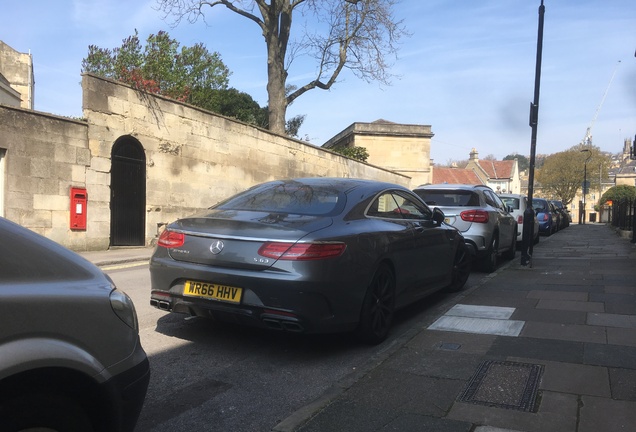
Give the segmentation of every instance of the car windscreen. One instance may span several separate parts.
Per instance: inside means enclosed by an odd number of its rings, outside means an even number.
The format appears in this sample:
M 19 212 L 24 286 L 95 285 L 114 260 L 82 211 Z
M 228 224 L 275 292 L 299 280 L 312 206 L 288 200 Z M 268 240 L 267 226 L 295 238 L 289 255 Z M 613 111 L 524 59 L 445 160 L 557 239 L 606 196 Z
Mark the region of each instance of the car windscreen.
M 263 212 L 322 216 L 337 213 L 344 205 L 346 199 L 343 193 L 336 189 L 322 186 L 318 187 L 300 183 L 269 183 L 253 188 L 234 196 L 211 208 L 227 210 L 242 210 Z
M 520 208 L 520 200 L 519 198 L 509 197 L 500 197 L 503 202 L 514 210 L 519 210 Z
M 480 204 L 479 196 L 474 192 L 466 190 L 415 190 L 415 193 L 419 195 L 426 204 L 434 206 L 438 206 L 461 207 L 468 206 L 472 207 L 481 205 Z
M 533 209 L 536 211 L 540 211 L 545 212 L 543 211 L 548 211 L 549 208 L 547 203 L 546 201 L 536 200 L 533 199 Z

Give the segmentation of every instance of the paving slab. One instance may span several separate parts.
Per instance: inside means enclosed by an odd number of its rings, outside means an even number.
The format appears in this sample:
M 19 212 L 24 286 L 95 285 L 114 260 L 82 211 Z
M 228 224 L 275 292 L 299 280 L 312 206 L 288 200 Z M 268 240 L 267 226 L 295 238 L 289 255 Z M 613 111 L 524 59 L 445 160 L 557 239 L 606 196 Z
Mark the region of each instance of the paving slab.
M 636 402 L 636 370 L 617 368 L 609 368 L 609 373 L 612 397 L 614 399 Z
M 521 321 L 496 319 L 476 318 L 453 316 L 442 316 L 427 328 L 433 330 L 454 331 L 467 333 L 484 334 L 504 336 L 518 336 L 523 328 L 525 322 Z
M 484 318 L 506 320 L 515 312 L 515 308 L 509 307 L 502 307 L 479 305 L 475 305 L 457 304 L 450 309 L 444 314 L 447 316 L 458 316 L 463 317 Z
M 577 311 L 567 311 L 547 309 L 537 309 L 533 307 L 529 308 L 517 308 L 511 318 L 515 320 L 540 322 L 564 324 L 578 324 L 582 325 L 586 323 L 587 317 L 587 312 Z
M 605 312 L 604 305 L 603 303 L 599 302 L 571 301 L 559 300 L 554 300 L 540 299 L 537 305 L 537 308 L 544 309 L 569 310 L 573 311 L 596 312 Z
M 636 369 L 636 347 L 629 347 L 629 346 L 593 344 L 585 344 L 584 349 L 584 359 L 583 363 L 593 365 L 632 369 Z
M 425 330 L 421 332 L 412 339 L 410 345 L 413 347 L 418 347 L 423 350 L 452 350 L 461 353 L 484 355 L 490 348 L 497 335 L 480 335 L 458 332 L 432 331 Z
M 636 402 L 626 401 L 618 401 L 610 399 L 591 396 L 584 396 L 581 398 L 580 419 L 578 432 L 618 432 L 633 431 L 636 424 Z
M 612 397 L 610 389 L 610 381 L 608 368 L 604 367 L 556 362 L 540 362 L 545 366 L 543 376 L 540 388 L 544 390 L 581 395 L 589 395 L 603 397 Z
M 576 431 L 578 406 L 578 396 L 574 395 L 544 391 L 541 395 L 538 413 L 533 413 L 499 408 L 487 407 L 480 405 L 459 402 L 455 403 L 446 418 L 461 421 L 470 422 L 474 424 L 528 432 L 557 432 Z M 595 432 L 604 431 L 603 429 L 599 429 Z
M 636 315 L 617 314 L 607 313 L 587 313 L 587 324 L 594 326 L 602 326 L 623 328 L 636 329 Z
M 405 415 L 401 415 L 379 430 L 379 432 L 420 432 L 424 431 L 447 432 L 470 432 L 472 429 L 472 424 L 470 423 L 444 419 L 433 417 L 410 414 Z
M 557 291 L 558 290 L 533 290 L 528 293 L 528 298 L 541 299 L 558 300 L 577 301 L 584 302 L 588 301 L 589 294 L 585 292 Z
M 429 351 L 416 349 L 416 347 L 411 346 L 400 349 L 382 364 L 382 370 L 392 370 L 410 374 L 440 378 L 444 379 L 465 380 L 470 378 L 481 359 L 480 355 L 444 350 L 439 350 Z
M 536 338 L 551 339 L 569 341 L 603 343 L 607 343 L 607 337 L 605 327 L 594 326 L 536 322 L 526 322 L 520 336 Z
M 607 329 L 606 327 L 608 344 L 615 345 L 620 345 L 627 346 L 636 347 L 636 329 L 614 328 L 608 327 Z
M 557 361 L 571 363 L 583 363 L 584 349 L 584 343 L 578 342 L 556 340 L 519 337 L 515 338 L 507 337 L 500 337 L 494 341 L 490 350 L 488 351 L 487 356 L 494 358 L 498 358 L 521 357 L 531 359 Z

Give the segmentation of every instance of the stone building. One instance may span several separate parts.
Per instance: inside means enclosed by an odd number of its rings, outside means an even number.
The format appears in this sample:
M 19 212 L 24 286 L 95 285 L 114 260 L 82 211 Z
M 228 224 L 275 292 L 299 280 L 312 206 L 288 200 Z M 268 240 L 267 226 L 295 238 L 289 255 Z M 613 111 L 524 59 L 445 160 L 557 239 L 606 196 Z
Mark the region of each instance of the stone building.
M 323 148 L 346 147 L 361 147 L 366 148 L 369 155 L 368 162 L 373 165 L 382 166 L 392 171 L 410 177 L 410 188 L 431 182 L 431 168 L 430 151 L 431 139 L 434 135 L 431 131 L 431 125 L 418 125 L 400 124 L 380 119 L 370 123 L 358 122 L 354 123 L 323 144 Z
M 621 162 L 615 174 L 615 185 L 623 185 L 636 186 L 636 159 L 632 159 L 632 140 L 630 138 L 624 140 L 624 145 L 621 157 Z
M 517 194 L 521 193 L 521 185 L 517 159 L 500 161 L 486 160 L 479 159 L 477 150 L 473 148 L 470 153 L 469 160 L 465 168 L 472 171 L 481 179 L 482 183 L 492 188 L 497 193 L 512 193 Z
M 0 40 L 0 104 L 12 106 L 17 106 L 28 109 L 33 109 L 34 105 L 34 84 L 33 61 L 31 54 L 21 53 L 13 49 Z

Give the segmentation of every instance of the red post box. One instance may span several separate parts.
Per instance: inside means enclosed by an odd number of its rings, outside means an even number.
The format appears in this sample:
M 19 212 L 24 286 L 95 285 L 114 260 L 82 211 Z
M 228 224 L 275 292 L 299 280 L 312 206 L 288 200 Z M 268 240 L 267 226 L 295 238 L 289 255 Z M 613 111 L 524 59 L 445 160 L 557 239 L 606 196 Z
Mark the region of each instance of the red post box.
M 70 194 L 70 228 L 73 230 L 86 230 L 87 198 L 87 193 L 85 188 L 71 187 Z

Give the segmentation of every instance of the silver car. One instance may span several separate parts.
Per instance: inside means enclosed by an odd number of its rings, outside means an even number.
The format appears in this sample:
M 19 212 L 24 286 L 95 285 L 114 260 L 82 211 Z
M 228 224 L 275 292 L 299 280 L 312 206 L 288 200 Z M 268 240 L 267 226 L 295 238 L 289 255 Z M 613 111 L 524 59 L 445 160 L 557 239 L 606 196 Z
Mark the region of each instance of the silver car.
M 477 257 L 481 264 L 484 271 L 492 272 L 496 269 L 500 255 L 507 259 L 513 259 L 516 253 L 517 223 L 509 209 L 489 186 L 481 185 L 440 184 L 419 186 L 413 191 L 431 207 L 441 209 L 445 215 L 445 222 L 457 228 L 463 235 L 467 244 Z
M 440 210 L 432 210 L 408 189 L 398 185 L 367 180 L 335 178 L 308 178 L 269 182 L 255 186 L 197 214 L 174 221 L 161 234 L 150 264 L 151 281 L 150 304 L 164 310 L 275 330 L 303 333 L 320 333 L 355 331 L 363 341 L 379 344 L 387 336 L 395 311 L 441 289 L 452 291 L 460 290 L 469 276 L 471 257 L 458 230 L 443 223 L 444 215 Z
M 95 266 L 78 255 L 56 243 L 0 217 L 0 431 L 96 432 L 101 431 L 132 432 L 141 410 L 149 381 L 149 361 L 140 344 L 136 312 L 131 299 L 115 287 L 112 281 Z

